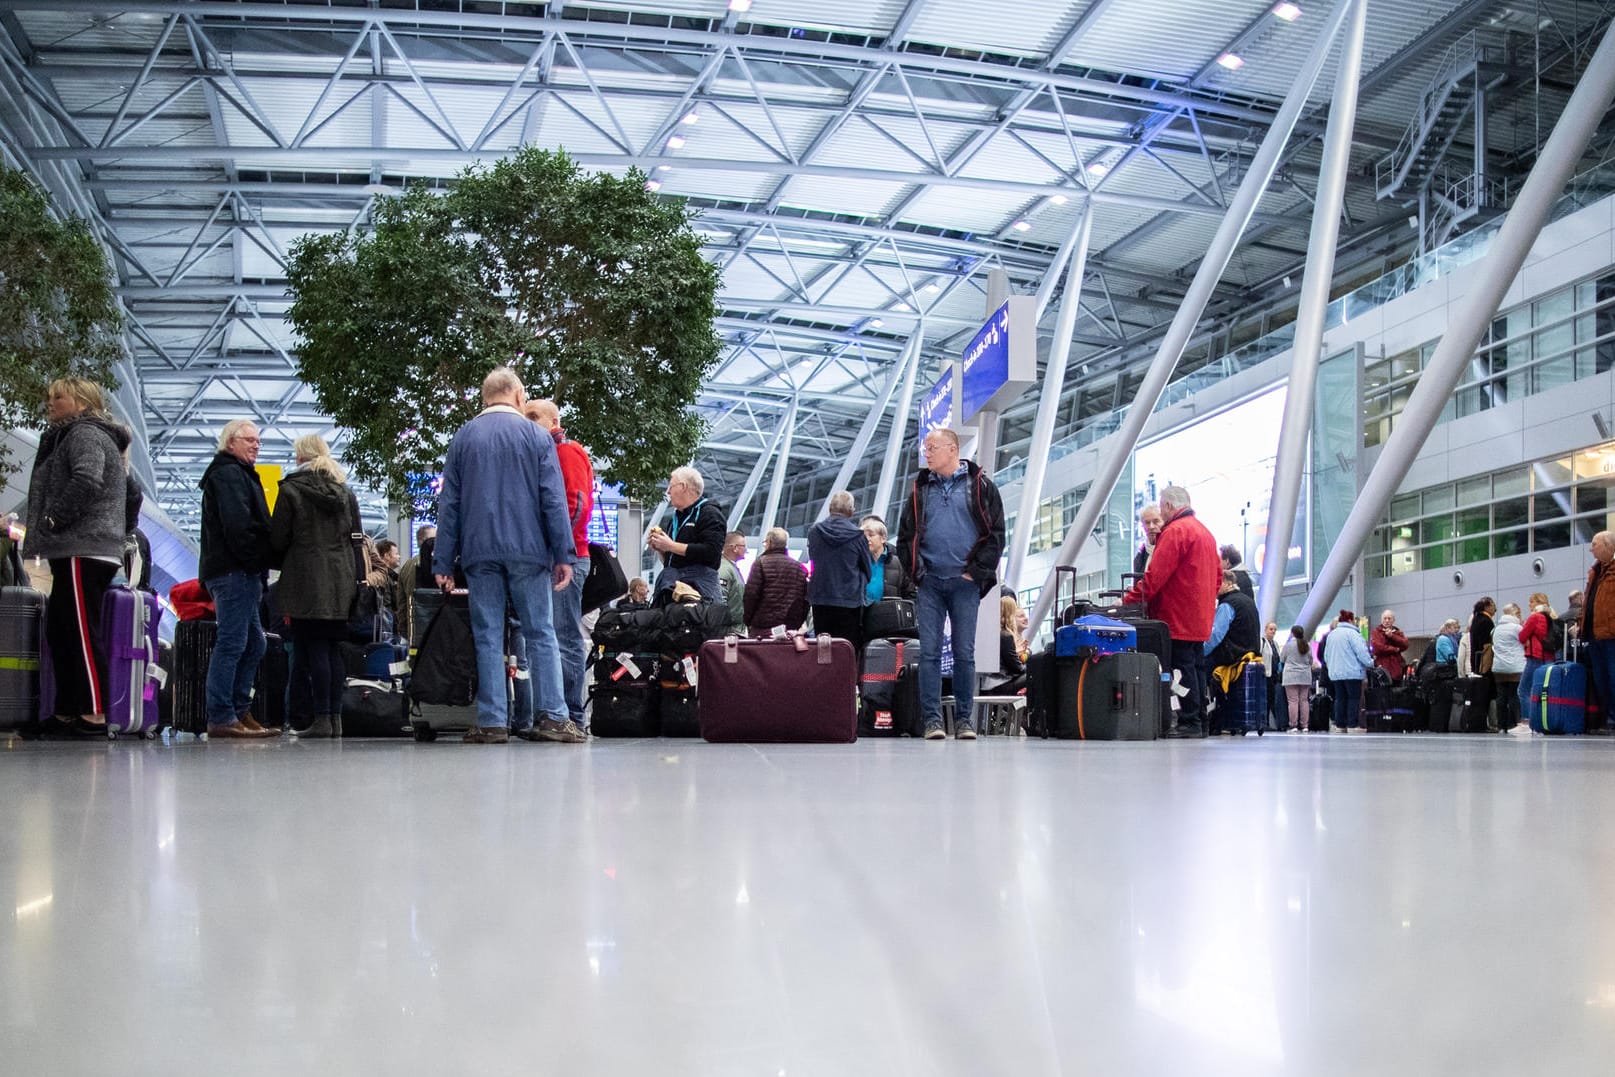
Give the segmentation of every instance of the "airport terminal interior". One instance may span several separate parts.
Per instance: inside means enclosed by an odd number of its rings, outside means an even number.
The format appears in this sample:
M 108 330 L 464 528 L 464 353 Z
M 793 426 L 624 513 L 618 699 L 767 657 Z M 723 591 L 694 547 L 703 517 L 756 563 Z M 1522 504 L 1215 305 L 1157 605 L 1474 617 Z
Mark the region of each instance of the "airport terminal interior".
M 694 431 L 687 458 L 744 548 L 737 572 L 752 576 L 773 528 L 797 562 L 840 491 L 897 537 L 931 430 L 947 428 L 1001 495 L 1006 536 L 997 579 L 1027 616 L 1021 651 L 1061 663 L 1054 633 L 1074 599 L 1112 611 L 1153 547 L 1140 515 L 1180 488 L 1283 642 L 1294 624 L 1309 644 L 1395 616 L 1410 669 L 1459 639 L 1486 605 L 1572 626 L 1559 652 L 1578 677 L 1599 658 L 1593 570 L 1615 514 L 1615 0 L 262 0 L 0 0 L 0 213 L 38 196 L 55 222 L 78 221 L 110 284 L 108 413 L 123 428 L 165 648 L 192 608 L 174 593 L 202 573 L 203 481 L 229 422 L 254 423 L 262 482 L 292 475 L 297 440 L 319 434 L 341 461 L 424 450 L 429 424 L 474 399 L 476 383 L 342 384 L 308 335 L 310 245 L 362 250 L 403 214 L 448 204 L 523 152 L 559 151 L 640 209 L 677 216 L 712 277 L 710 359 L 672 398 L 642 388 L 672 359 L 620 357 L 623 397 L 699 421 L 567 401 L 565 379 L 526 386 L 573 416 L 617 415 L 617 455 L 600 451 L 587 532 L 634 578 L 666 571 L 652 543 L 689 505 L 635 470 L 632 426 Z M 442 736 L 225 738 L 167 727 L 154 736 L 33 737 L 40 680 L 6 636 L 0 652 L 0 1069 L 16 1074 L 1213 1074 L 1606 1073 L 1615 1043 L 1615 889 L 1603 825 L 1615 816 L 1615 701 L 1574 702 L 1584 735 L 1558 735 L 1559 694 L 1462 723 L 1408 682 L 1423 711 L 1349 734 L 1285 730 L 1282 689 L 1247 736 L 1132 741 L 1039 736 L 1035 698 L 1010 692 L 948 720 L 980 738 L 865 735 L 850 743 L 720 743 L 693 734 L 465 744 L 453 719 Z M 0 234 L 0 286 L 44 305 L 0 299 L 1 512 L 21 553 L 19 586 L 61 588 L 28 545 L 31 465 L 49 452 L 43 381 L 27 369 L 65 299 L 20 285 L 57 268 Z M 436 515 L 430 466 L 397 487 L 356 465 L 351 480 L 364 531 L 409 561 Z M 999 669 L 998 592 L 985 593 L 975 655 L 986 696 Z M 659 280 L 625 321 L 665 314 L 702 274 Z M 809 704 L 783 687 L 742 707 L 785 729 Z M 460 322 L 521 320 L 521 281 Z M 399 637 L 410 658 L 379 674 L 401 693 L 422 640 Z M 1439 660 L 1493 680 L 1493 650 Z M 380 441 L 366 411 L 420 417 Z M 631 668 L 600 647 L 594 691 Z M 430 347 L 405 318 L 399 348 Z

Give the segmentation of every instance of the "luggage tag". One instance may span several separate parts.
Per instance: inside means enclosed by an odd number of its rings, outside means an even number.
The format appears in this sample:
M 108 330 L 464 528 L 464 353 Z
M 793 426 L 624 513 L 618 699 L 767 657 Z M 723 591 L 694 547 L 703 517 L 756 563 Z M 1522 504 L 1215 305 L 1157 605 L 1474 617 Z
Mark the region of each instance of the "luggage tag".
M 618 667 L 611 675 L 612 680 L 619 680 L 624 676 L 630 676 L 637 680 L 641 675 L 641 668 L 634 662 L 630 653 L 625 651 L 615 656 Z
M 388 667 L 388 672 L 395 677 L 401 677 L 410 673 L 410 666 L 407 661 L 391 662 Z
M 687 683 L 693 689 L 698 687 L 697 661 L 693 655 L 688 655 L 683 658 L 680 664 L 683 669 Z
M 168 672 L 154 662 L 150 662 L 147 668 L 149 677 L 155 681 L 159 689 L 166 687 L 168 676 Z

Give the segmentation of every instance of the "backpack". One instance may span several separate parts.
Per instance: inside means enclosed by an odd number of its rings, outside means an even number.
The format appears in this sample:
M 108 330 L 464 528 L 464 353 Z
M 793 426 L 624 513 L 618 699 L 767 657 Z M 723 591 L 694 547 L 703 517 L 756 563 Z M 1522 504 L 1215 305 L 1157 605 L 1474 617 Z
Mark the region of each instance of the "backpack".
M 1565 622 L 1560 618 L 1547 617 L 1546 637 L 1544 643 L 1544 649 L 1556 656 L 1563 656 L 1566 636 Z
M 478 684 L 476 653 L 468 609 L 447 601 L 437 612 L 426 629 L 412 667 L 408 693 L 413 703 L 467 707 L 475 702 Z
M 705 640 L 723 638 L 727 619 L 727 608 L 720 602 L 674 603 L 660 609 L 662 620 L 660 647 L 663 654 L 683 655 L 697 653 Z

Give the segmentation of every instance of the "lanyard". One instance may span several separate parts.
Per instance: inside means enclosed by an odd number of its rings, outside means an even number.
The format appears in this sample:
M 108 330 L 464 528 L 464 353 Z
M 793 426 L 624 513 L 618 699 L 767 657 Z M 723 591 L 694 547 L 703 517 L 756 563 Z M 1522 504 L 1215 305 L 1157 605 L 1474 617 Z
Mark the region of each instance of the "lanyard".
M 689 523 L 698 515 L 701 508 L 707 500 L 703 497 L 691 506 L 683 520 L 680 519 L 677 511 L 673 512 L 670 538 L 676 539 L 682 526 Z

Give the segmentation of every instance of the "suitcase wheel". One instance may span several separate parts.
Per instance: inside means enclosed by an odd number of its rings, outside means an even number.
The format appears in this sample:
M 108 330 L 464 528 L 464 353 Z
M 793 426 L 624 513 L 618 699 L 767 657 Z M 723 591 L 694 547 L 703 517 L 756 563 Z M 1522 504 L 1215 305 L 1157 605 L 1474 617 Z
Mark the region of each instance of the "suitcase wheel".
M 420 724 L 416 724 L 412 727 L 414 741 L 421 743 L 428 743 L 435 742 L 438 737 L 437 731 L 427 725 Z

